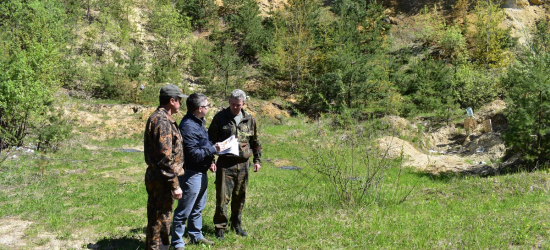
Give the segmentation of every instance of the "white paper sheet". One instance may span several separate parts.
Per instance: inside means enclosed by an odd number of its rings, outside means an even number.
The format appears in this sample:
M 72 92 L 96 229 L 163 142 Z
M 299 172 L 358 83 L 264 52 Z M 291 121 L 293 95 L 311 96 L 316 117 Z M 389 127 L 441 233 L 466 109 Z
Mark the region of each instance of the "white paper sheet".
M 238 145 L 238 141 L 235 137 L 234 135 L 233 135 L 219 144 L 225 148 L 226 149 L 217 153 L 219 155 L 228 154 L 232 154 L 238 156 L 239 154 Z

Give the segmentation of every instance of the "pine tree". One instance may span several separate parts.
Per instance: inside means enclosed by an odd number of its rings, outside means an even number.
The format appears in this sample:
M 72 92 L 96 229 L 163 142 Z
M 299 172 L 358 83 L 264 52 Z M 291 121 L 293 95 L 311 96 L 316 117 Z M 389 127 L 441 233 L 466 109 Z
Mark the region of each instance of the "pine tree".
M 550 107 L 550 58 L 550 24 L 548 20 L 543 20 L 536 24 L 532 42 L 529 45 L 517 59 L 519 60 L 509 68 L 507 76 L 502 80 L 507 89 L 508 103 L 505 113 L 508 119 L 508 131 L 504 134 L 504 138 L 509 146 L 512 146 L 514 150 L 521 152 L 523 159 L 538 166 L 550 163 L 550 115 L 548 111 Z
M 503 67 L 509 64 L 511 60 L 511 55 L 507 50 L 511 45 L 513 43 L 510 35 L 510 29 L 504 29 L 498 26 L 505 19 L 505 14 L 498 3 L 495 3 L 490 0 L 480 0 L 475 8 L 476 21 L 474 23 L 477 32 L 474 35 L 474 51 L 472 56 L 480 65 L 484 65 L 486 69 L 497 67 Z

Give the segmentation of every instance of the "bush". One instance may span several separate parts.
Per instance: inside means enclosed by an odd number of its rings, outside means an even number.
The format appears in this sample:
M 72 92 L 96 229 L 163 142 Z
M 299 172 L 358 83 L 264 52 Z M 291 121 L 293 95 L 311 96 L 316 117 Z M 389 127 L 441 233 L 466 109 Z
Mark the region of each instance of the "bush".
M 28 133 L 27 129 L 35 124 L 39 124 L 45 119 L 46 109 L 54 103 L 54 94 L 57 90 L 61 76 L 60 67 L 62 55 L 60 49 L 65 48 L 68 37 L 65 28 L 65 11 L 61 2 L 30 0 L 26 1 L 14 0 L 0 3 L 0 50 L 2 54 L 0 58 L 0 107 L 0 153 L 4 149 L 22 145 Z M 0 156 L 0 163 L 4 160 L 7 154 Z
M 387 150 L 380 148 L 378 139 L 387 131 L 388 127 L 377 120 L 372 120 L 348 130 L 340 130 L 320 128 L 311 137 L 314 141 L 303 142 L 303 145 L 313 145 L 300 153 L 308 166 L 321 175 L 321 179 L 326 185 L 328 198 L 342 205 L 396 204 L 403 202 L 413 190 L 402 188 L 389 190 L 387 182 L 394 182 L 393 187 L 399 187 L 403 157 L 391 158 Z
M 460 28 L 456 24 L 452 26 L 447 26 L 445 30 L 441 34 L 438 43 L 443 49 L 443 55 L 448 58 L 451 58 L 458 63 L 464 63 L 468 57 L 468 52 L 466 46 L 466 40 L 461 32 Z
M 215 20 L 218 9 L 215 1 L 209 0 L 177 0 L 176 4 L 176 8 L 181 14 L 185 16 L 190 17 L 191 24 L 194 29 L 201 31 L 210 27 L 210 22 Z
M 507 116 L 509 129 L 504 135 L 507 144 L 512 147 L 514 151 L 522 153 L 523 159 L 538 166 L 548 164 L 550 157 L 550 115 L 547 113 L 550 108 L 550 59 L 550 35 L 550 24 L 547 19 L 538 23 L 535 28 L 533 39 L 529 45 L 518 58 L 518 61 L 510 67 L 507 74 L 503 79 L 503 83 L 506 88 L 507 100 L 508 104 L 504 114 Z
M 191 47 L 189 43 L 190 34 L 190 25 L 189 18 L 183 15 L 178 14 L 174 7 L 171 3 L 165 4 L 157 3 L 154 8 L 149 14 L 149 28 L 154 32 L 155 40 L 151 41 L 151 46 L 153 51 L 152 72 L 152 78 L 156 83 L 167 82 L 173 82 L 178 83 L 182 82 L 185 67 L 190 59 L 191 52 Z
M 452 80 L 456 89 L 455 96 L 457 100 L 463 108 L 470 107 L 476 108 L 492 101 L 503 92 L 499 82 L 499 78 L 493 74 L 486 73 L 486 70 L 482 70 L 470 64 L 462 64 L 464 65 L 457 66 L 455 75 Z
M 62 142 L 68 139 L 72 136 L 72 126 L 70 120 L 66 118 L 64 111 L 61 108 L 57 111 L 51 108 L 50 113 L 47 117 L 46 121 L 39 125 L 35 127 L 34 132 L 38 135 L 37 150 L 46 152 L 51 151 L 56 151 L 60 149 Z
M 515 46 L 515 40 L 510 36 L 511 28 L 504 29 L 499 26 L 506 17 L 506 14 L 499 4 L 491 0 L 482 0 L 477 2 L 475 9 L 476 20 L 474 24 L 476 32 L 473 37 L 473 52 L 472 57 L 479 65 L 483 65 L 487 68 L 491 68 L 504 67 L 510 64 L 512 56 L 508 49 Z
M 215 66 L 212 53 L 213 46 L 208 40 L 204 39 L 198 39 L 193 43 L 192 50 L 192 57 L 191 62 L 189 65 L 190 72 L 193 76 L 201 78 L 200 79 L 201 82 L 205 78 L 210 78 Z
M 445 64 L 443 60 L 436 60 L 426 55 L 427 58 L 422 60 L 416 60 L 411 63 L 406 70 L 396 73 L 394 76 L 395 81 L 401 95 L 406 97 L 404 103 L 402 113 L 406 115 L 411 115 L 415 113 L 409 113 L 406 111 L 429 112 L 436 112 L 441 108 L 446 109 L 447 101 L 454 101 L 447 98 L 453 95 L 453 89 L 451 79 L 452 74 L 449 68 Z M 414 103 L 414 107 L 410 106 Z

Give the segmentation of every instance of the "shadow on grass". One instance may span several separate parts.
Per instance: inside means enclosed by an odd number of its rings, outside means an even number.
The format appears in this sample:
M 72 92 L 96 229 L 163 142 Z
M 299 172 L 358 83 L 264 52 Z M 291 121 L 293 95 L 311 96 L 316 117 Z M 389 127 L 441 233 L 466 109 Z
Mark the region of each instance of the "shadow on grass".
M 87 247 L 89 249 L 113 250 L 117 249 L 124 250 L 131 250 L 144 249 L 145 246 L 144 239 L 142 239 L 137 235 L 130 236 L 112 236 L 101 239 L 94 244 L 88 244 Z M 136 234 L 145 232 L 145 228 L 136 228 L 129 231 Z
M 521 164 L 503 164 L 496 168 L 486 165 L 481 165 L 473 166 L 469 169 L 466 169 L 460 172 L 447 172 L 436 174 L 431 173 L 427 172 L 415 172 L 414 174 L 421 178 L 426 177 L 434 181 L 446 183 L 453 179 L 460 179 L 471 176 L 486 177 L 505 175 L 522 173 L 523 172 L 533 172 L 539 170 L 545 170 L 549 168 L 549 167 L 545 165 L 538 168 L 531 166 L 524 165 L 520 163 Z
M 436 181 L 446 183 L 453 179 L 459 178 L 463 178 L 466 174 L 452 172 L 436 174 L 425 172 L 417 172 L 419 171 L 412 173 L 420 178 L 426 177 L 433 181 Z

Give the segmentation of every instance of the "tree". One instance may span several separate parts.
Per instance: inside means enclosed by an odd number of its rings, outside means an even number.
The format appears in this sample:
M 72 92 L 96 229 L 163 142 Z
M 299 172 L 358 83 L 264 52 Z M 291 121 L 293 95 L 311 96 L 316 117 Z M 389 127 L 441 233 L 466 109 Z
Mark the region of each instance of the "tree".
M 209 92 L 225 97 L 228 97 L 228 92 L 235 88 L 241 88 L 247 78 L 243 69 L 244 63 L 238 54 L 236 48 L 227 32 L 214 31 L 212 37 L 214 44 L 211 51 L 214 67 L 212 74 L 212 78 L 208 87 Z
M 189 44 L 190 30 L 189 22 L 188 18 L 177 13 L 172 3 L 166 4 L 159 4 L 152 10 L 149 16 L 149 24 L 152 31 L 154 32 L 155 40 L 151 41 L 153 53 L 153 68 L 152 77 L 155 82 L 163 82 L 167 81 L 180 82 L 183 74 L 183 69 L 191 54 L 191 48 Z
M 469 0 L 458 0 L 454 6 L 454 14 L 457 19 L 462 19 L 463 28 L 464 26 L 465 28 L 467 21 L 467 16 L 469 8 L 470 5 Z
M 499 27 L 499 24 L 505 19 L 505 12 L 500 8 L 500 4 L 494 2 L 490 0 L 480 0 L 475 8 L 476 19 L 474 23 L 476 30 L 473 38 L 474 40 L 474 49 L 472 58 L 476 60 L 480 65 L 484 65 L 486 69 L 491 68 L 507 66 L 511 60 L 511 55 L 506 49 L 513 46 L 514 42 L 510 35 L 510 28 L 506 29 Z
M 225 14 L 224 18 L 227 25 L 227 31 L 231 33 L 235 41 L 242 58 L 246 59 L 250 62 L 254 62 L 257 57 L 262 50 L 266 49 L 268 36 L 262 25 L 262 18 L 260 15 L 260 10 L 256 0 L 237 0 L 238 5 L 234 6 L 235 10 Z M 232 1 L 224 0 L 224 6 L 230 6 L 229 2 L 236 4 L 234 0 Z
M 366 109 L 383 109 L 383 112 L 395 113 L 395 108 L 390 108 L 394 104 L 383 100 L 395 100 L 396 95 L 393 85 L 389 80 L 387 68 L 388 63 L 385 53 L 386 33 L 390 26 L 382 21 L 384 16 L 382 6 L 374 1 L 367 5 L 364 1 L 346 0 L 338 0 L 331 4 L 337 18 L 332 20 L 320 11 L 318 17 L 319 22 L 315 29 L 316 49 L 307 86 L 306 102 L 327 109 L 335 109 L 341 111 L 345 109 L 359 110 Z
M 271 47 L 262 55 L 263 71 L 286 82 L 285 87 L 289 88 L 291 92 L 295 92 L 299 89 L 299 85 L 305 81 L 310 72 L 311 62 L 315 56 L 315 51 L 311 49 L 315 44 L 314 34 L 316 19 L 320 11 L 320 1 L 298 0 L 289 0 L 284 9 L 277 11 L 273 16 L 274 21 L 273 40 Z
M 508 119 L 508 124 L 509 130 L 504 134 L 504 138 L 509 146 L 513 147 L 514 150 L 522 153 L 522 157 L 530 163 L 534 163 L 538 166 L 549 163 L 550 157 L 550 115 L 548 111 L 550 107 L 550 58 L 550 21 L 547 19 L 539 22 L 535 27 L 533 39 L 518 58 L 517 62 L 511 66 L 503 80 L 504 85 L 507 89 L 507 106 L 505 113 Z
M 178 0 L 176 3 L 176 8 L 182 16 L 183 15 L 189 17 L 192 27 L 199 30 L 200 33 L 204 29 L 209 29 L 209 23 L 216 18 L 216 14 L 218 10 L 217 3 L 213 0 Z
M 29 132 L 27 128 L 44 120 L 46 116 L 46 109 L 53 104 L 55 93 L 59 85 L 60 63 L 62 56 L 60 49 L 66 46 L 67 38 L 65 10 L 60 2 L 55 1 L 21 0 L 13 0 L 0 3 L 0 44 L 1 50 L 0 69 L 0 154 L 3 149 L 9 149 L 13 146 L 21 146 Z M 0 162 L 8 155 L 4 154 Z

